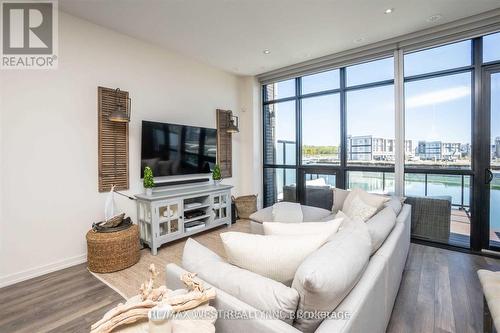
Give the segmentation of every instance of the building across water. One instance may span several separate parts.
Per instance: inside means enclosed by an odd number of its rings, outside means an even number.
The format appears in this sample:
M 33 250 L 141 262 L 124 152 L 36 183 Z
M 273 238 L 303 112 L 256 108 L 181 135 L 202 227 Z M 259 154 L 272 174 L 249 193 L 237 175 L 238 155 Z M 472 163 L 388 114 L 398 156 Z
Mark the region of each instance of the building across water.
M 465 154 L 468 155 L 470 151 L 470 144 L 468 148 L 466 144 L 463 145 L 460 143 L 451 143 L 439 141 L 419 141 L 416 151 L 416 156 L 423 160 L 441 160 L 454 161 L 462 158 L 462 146 Z
M 349 160 L 360 161 L 394 161 L 395 145 L 395 139 L 390 139 L 375 137 L 371 135 L 365 136 L 348 136 L 347 141 L 347 151 Z M 413 154 L 412 144 L 412 140 L 405 140 L 405 153 L 407 156 Z

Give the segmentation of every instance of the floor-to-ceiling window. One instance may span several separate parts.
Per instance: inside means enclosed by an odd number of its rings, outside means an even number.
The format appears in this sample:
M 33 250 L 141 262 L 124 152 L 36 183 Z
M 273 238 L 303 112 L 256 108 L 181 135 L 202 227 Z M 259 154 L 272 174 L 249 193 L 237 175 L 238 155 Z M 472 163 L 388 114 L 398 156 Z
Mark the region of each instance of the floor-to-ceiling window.
M 383 59 L 346 67 L 346 142 L 347 155 L 346 160 L 346 188 L 361 188 L 369 192 L 384 193 L 394 193 L 395 133 L 394 86 L 394 59 L 391 57 Z
M 332 188 L 336 186 L 347 188 L 361 187 L 371 192 L 394 193 L 394 155 L 395 149 L 394 94 L 394 57 L 388 57 L 342 68 L 333 69 L 271 84 L 264 86 L 264 156 L 265 168 L 264 173 L 265 205 L 280 201 L 300 201 L 309 205 L 330 209 L 333 203 Z
M 403 195 L 423 203 L 422 207 L 439 213 L 433 220 L 435 224 L 414 233 L 414 237 L 469 247 L 471 233 L 479 234 L 478 227 L 473 233 L 474 211 L 478 191 L 477 175 L 485 170 L 479 168 L 479 149 L 491 151 L 488 162 L 494 170 L 499 159 L 496 155 L 500 141 L 492 131 L 491 144 L 481 144 L 477 138 L 482 135 L 477 115 L 485 111 L 475 97 L 484 80 L 479 72 L 500 64 L 500 33 L 400 53 L 395 51 L 382 56 L 341 67 L 323 69 L 264 86 L 264 188 L 265 206 L 281 200 L 295 201 L 328 209 L 332 200 L 331 191 L 332 187 L 349 188 L 362 188 L 371 192 Z M 493 199 L 498 187 L 495 172 L 490 192 Z M 490 230 L 491 237 L 500 237 L 500 228 L 492 230 L 497 224 L 492 222 Z M 496 73 L 491 79 L 491 95 L 497 91 Z M 491 97 L 491 108 L 496 108 L 497 95 Z M 491 126 L 493 132 L 496 113 L 492 109 Z M 405 102 L 399 109 L 394 108 L 400 100 Z M 493 204 L 489 214 L 497 214 Z M 395 87 L 396 78 L 402 78 L 399 85 Z M 500 218 L 489 216 L 490 221 L 500 220 Z M 402 62 L 396 64 L 393 55 Z M 492 239 L 499 245 L 500 240 Z
M 404 58 L 405 94 L 405 138 L 411 147 L 405 153 L 405 196 L 427 197 L 429 208 L 437 212 L 434 223 L 419 229 L 415 236 L 437 241 L 468 246 L 470 233 L 470 201 L 472 141 L 472 84 L 473 66 L 472 40 L 459 42 L 406 54 Z
M 278 82 L 265 86 L 264 91 L 264 144 L 266 148 L 264 152 L 264 182 L 265 204 L 268 205 L 278 201 L 302 201 L 308 204 L 325 208 L 332 206 L 331 188 L 336 186 L 336 169 L 341 165 L 341 131 L 340 70 L 336 69 L 313 74 L 295 79 Z M 323 168 L 330 168 L 327 173 L 321 172 Z
M 264 105 L 264 112 L 263 116 L 264 124 L 264 164 L 270 167 L 265 168 L 263 174 L 264 175 L 265 205 L 284 200 L 291 201 L 296 201 L 297 195 L 295 186 L 296 182 L 296 120 L 295 79 L 292 79 L 267 85 L 264 94 L 264 101 L 269 103 Z

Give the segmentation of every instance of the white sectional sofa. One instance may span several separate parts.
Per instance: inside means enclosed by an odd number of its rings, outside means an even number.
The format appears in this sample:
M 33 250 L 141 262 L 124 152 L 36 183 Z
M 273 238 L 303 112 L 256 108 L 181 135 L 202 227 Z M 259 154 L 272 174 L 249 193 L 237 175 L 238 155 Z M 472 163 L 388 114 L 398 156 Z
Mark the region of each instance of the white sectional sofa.
M 333 304 L 330 310 L 337 314 L 348 314 L 348 316 L 324 319 L 317 327 L 307 332 L 325 333 L 348 332 L 385 332 L 399 288 L 410 244 L 411 210 L 410 205 L 402 205 L 393 228 L 378 249 L 372 253 L 364 269 L 352 287 L 338 304 Z M 198 271 L 200 277 L 207 285 L 216 287 L 217 295 L 213 305 L 221 311 L 221 316 L 228 315 L 229 318 L 219 318 L 216 323 L 216 330 L 223 333 L 238 332 L 260 333 L 269 332 L 283 333 L 290 332 L 301 332 L 295 322 L 271 319 L 254 318 L 251 314 L 271 308 L 277 304 L 262 304 L 262 300 L 274 293 L 279 294 L 284 290 L 286 295 L 271 295 L 271 303 L 287 303 L 293 294 L 285 292 L 294 290 L 290 287 L 268 279 L 226 263 L 204 269 L 200 263 L 195 263 L 194 253 L 190 253 L 188 258 L 183 258 L 183 264 L 189 269 Z M 182 287 L 179 277 L 187 271 L 174 264 L 168 264 L 166 270 L 168 288 L 173 289 Z M 327 210 L 308 207 L 303 207 L 304 222 L 331 218 L 334 214 Z M 203 247 L 197 249 L 201 257 L 210 258 L 216 254 L 202 254 Z M 259 232 L 259 222 L 254 220 L 253 228 L 255 232 Z M 258 213 L 254 218 L 264 217 L 270 210 Z M 332 258 L 331 262 L 339 262 L 336 258 Z

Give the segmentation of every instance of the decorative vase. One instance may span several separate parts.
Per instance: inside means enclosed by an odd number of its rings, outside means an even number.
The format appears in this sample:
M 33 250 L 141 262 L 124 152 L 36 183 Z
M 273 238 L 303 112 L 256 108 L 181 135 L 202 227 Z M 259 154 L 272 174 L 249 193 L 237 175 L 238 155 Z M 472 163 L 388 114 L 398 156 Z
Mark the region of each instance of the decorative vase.
M 222 179 L 216 179 L 218 180 L 214 179 L 213 182 L 214 180 L 214 185 L 219 185 L 222 181 Z
M 153 193 L 152 188 L 147 188 L 146 187 L 145 192 L 147 196 L 152 196 Z

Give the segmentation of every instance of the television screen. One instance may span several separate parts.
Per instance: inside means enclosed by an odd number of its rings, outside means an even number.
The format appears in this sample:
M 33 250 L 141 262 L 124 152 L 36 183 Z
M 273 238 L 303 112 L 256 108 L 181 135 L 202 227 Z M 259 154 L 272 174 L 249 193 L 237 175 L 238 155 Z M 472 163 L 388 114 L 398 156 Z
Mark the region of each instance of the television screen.
M 216 129 L 189 126 L 146 121 L 142 121 L 141 172 L 141 178 L 143 178 L 144 169 L 147 165 L 151 168 L 155 177 L 195 174 L 210 173 L 216 162 L 217 133 Z

